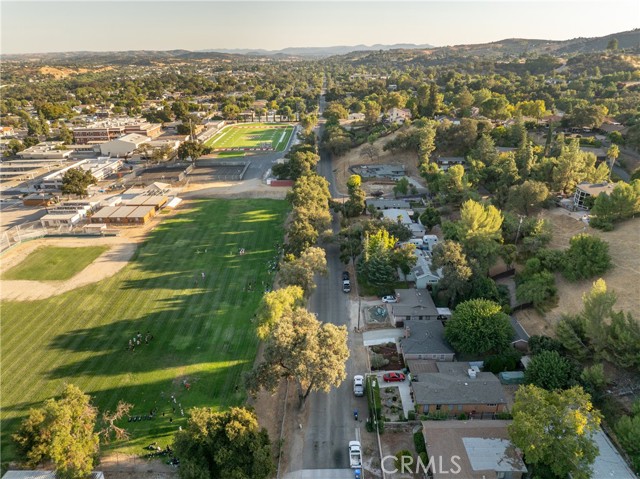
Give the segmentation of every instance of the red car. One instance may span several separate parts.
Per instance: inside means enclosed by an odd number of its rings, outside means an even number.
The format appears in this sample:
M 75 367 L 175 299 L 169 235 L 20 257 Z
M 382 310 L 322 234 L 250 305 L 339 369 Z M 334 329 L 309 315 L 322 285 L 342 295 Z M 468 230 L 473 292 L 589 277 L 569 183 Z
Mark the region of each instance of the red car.
M 405 375 L 402 373 L 390 372 L 392 373 L 387 373 L 383 375 L 383 380 L 386 382 L 401 382 L 405 380 Z

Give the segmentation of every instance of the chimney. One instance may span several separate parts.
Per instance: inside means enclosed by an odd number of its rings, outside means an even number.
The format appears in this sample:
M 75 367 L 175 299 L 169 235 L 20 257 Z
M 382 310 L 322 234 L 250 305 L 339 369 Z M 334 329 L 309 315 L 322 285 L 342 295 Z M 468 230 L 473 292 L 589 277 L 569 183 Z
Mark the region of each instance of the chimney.
M 409 338 L 410 336 L 410 328 L 407 326 L 405 326 L 404 336 L 405 338 Z

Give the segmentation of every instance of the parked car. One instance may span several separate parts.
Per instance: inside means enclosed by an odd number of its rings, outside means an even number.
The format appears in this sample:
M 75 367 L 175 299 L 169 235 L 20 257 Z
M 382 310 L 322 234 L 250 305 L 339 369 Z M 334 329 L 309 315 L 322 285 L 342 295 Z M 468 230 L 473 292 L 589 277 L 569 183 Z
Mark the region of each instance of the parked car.
M 364 395 L 364 377 L 361 375 L 357 375 L 355 376 L 354 377 L 354 395 L 359 397 Z
M 382 297 L 382 302 L 385 303 L 397 303 L 397 297 L 394 295 L 387 295 Z
M 387 373 L 383 375 L 383 380 L 386 382 L 403 382 L 405 379 L 405 375 L 402 373 L 390 372 L 392 373 Z

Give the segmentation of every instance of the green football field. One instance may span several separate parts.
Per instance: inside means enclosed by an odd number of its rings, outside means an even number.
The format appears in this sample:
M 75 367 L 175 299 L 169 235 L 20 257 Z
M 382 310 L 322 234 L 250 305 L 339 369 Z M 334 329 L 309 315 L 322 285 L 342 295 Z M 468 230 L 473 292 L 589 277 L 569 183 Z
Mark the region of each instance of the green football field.
M 1 391 L 2 463 L 16 456 L 9 437 L 31 408 L 60 393 L 64 382 L 74 383 L 91 396 L 100 410 L 113 409 L 120 399 L 133 404 L 133 415 L 144 417 L 154 410 L 154 418 L 134 422 L 122 421 L 132 434 L 130 442 L 111 444 L 110 448 L 143 455 L 142 447 L 154 441 L 163 446 L 169 443 L 179 426 L 184 426 L 189 408 L 196 406 L 224 408 L 244 402 L 242 374 L 251 368 L 256 355 L 257 341 L 251 320 L 265 287 L 271 283 L 269 264 L 276 258 L 276 248 L 283 238 L 283 222 L 288 207 L 285 201 L 261 200 L 206 200 L 193 202 L 183 211 L 163 221 L 139 248 L 129 265 L 113 277 L 46 300 L 27 302 L 2 302 L 0 339 L 2 348 Z M 128 350 L 128 343 L 139 331 L 144 338 L 134 351 Z M 147 333 L 154 337 L 145 344 Z
M 293 127 L 287 124 L 270 124 L 251 123 L 247 124 L 238 124 L 225 128 L 219 133 L 206 142 L 205 145 L 214 148 L 216 152 L 233 151 L 280 151 L 284 150 L 288 143 L 293 132 Z

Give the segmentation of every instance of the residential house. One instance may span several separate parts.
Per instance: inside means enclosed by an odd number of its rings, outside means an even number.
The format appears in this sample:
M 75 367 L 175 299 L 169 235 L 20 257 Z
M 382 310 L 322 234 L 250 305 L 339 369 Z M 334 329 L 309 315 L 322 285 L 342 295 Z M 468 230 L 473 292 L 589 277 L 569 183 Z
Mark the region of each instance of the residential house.
M 593 437 L 598 448 L 598 454 L 594 462 L 591 466 L 592 473 L 591 477 L 596 478 L 634 479 L 638 478 L 631 470 L 625 461 L 602 429 L 599 429 Z
M 442 171 L 446 171 L 452 166 L 456 165 L 460 165 L 466 168 L 466 159 L 463 157 L 437 157 L 436 162 Z
M 357 174 L 360 175 L 363 179 L 370 178 L 383 178 L 387 179 L 398 180 L 406 175 L 404 165 L 399 165 L 380 164 L 376 165 L 363 165 L 355 166 L 351 169 Z
M 411 205 L 409 201 L 401 199 L 384 199 L 366 199 L 365 201 L 367 209 L 372 205 L 377 211 L 383 210 L 394 209 L 411 210 Z
M 445 339 L 444 334 L 444 327 L 442 322 L 437 320 L 426 321 L 414 320 L 404 321 L 404 337 L 400 338 L 400 350 L 406 364 L 410 360 L 429 360 L 450 361 L 454 360 L 455 353 Z
M 608 195 L 613 191 L 614 185 L 610 183 L 606 182 L 596 184 L 592 184 L 587 182 L 583 182 L 577 185 L 573 201 L 574 207 L 580 209 L 588 209 L 585 203 L 586 199 L 592 196 L 595 197 L 603 193 Z
M 426 290 L 410 289 L 397 289 L 396 294 L 398 302 L 389 304 L 390 312 L 390 321 L 397 327 L 402 327 L 405 321 L 414 320 L 437 320 L 440 316 L 431 295 Z
M 528 351 L 528 347 L 529 335 L 525 329 L 515 317 L 511 316 L 510 321 L 514 331 L 514 334 L 511 343 L 512 346 L 519 350 L 524 351 Z
M 412 117 L 411 111 L 408 109 L 402 109 L 394 107 L 386 111 L 386 115 L 390 122 L 393 123 L 403 124 L 406 120 L 410 120 Z
M 0 136 L 3 137 L 10 137 L 15 135 L 15 132 L 13 127 L 9 126 L 2 126 L 0 132 Z
M 426 289 L 433 285 L 437 284 L 442 278 L 442 269 L 437 270 L 433 267 L 431 254 L 429 252 L 422 249 L 417 249 L 413 252 L 416 257 L 416 265 L 410 270 L 408 274 L 404 274 L 399 268 L 398 272 L 400 279 L 404 281 L 414 282 L 416 289 Z
M 449 479 L 456 477 L 467 479 L 521 479 L 527 471 L 521 452 L 511 443 L 508 431 L 508 427 L 512 421 L 498 420 L 476 420 L 472 421 L 422 421 L 423 433 L 429 456 L 435 458 L 442 458 L 434 461 L 432 472 L 433 479 Z M 455 465 L 451 459 L 455 457 Z M 606 477 L 593 475 L 593 477 Z
M 604 148 L 590 147 L 586 147 L 582 146 L 581 145 L 580 150 L 585 153 L 589 153 L 593 154 L 596 158 L 597 163 L 598 162 L 604 162 L 607 160 L 608 154 L 607 156 L 607 152 Z
M 478 367 L 472 367 L 466 362 L 437 362 L 438 373 L 419 374 L 416 382 L 412 381 L 411 385 L 417 410 L 420 414 L 443 414 L 455 417 L 463 413 L 469 414 L 473 417 L 490 418 L 496 414 L 507 410 L 507 404 L 506 397 L 499 380 L 492 372 L 480 372 Z
M 389 208 L 382 211 L 383 218 L 388 219 L 394 222 L 400 223 L 406 225 L 413 223 L 413 221 L 410 216 L 413 212 L 408 210 L 395 208 Z

